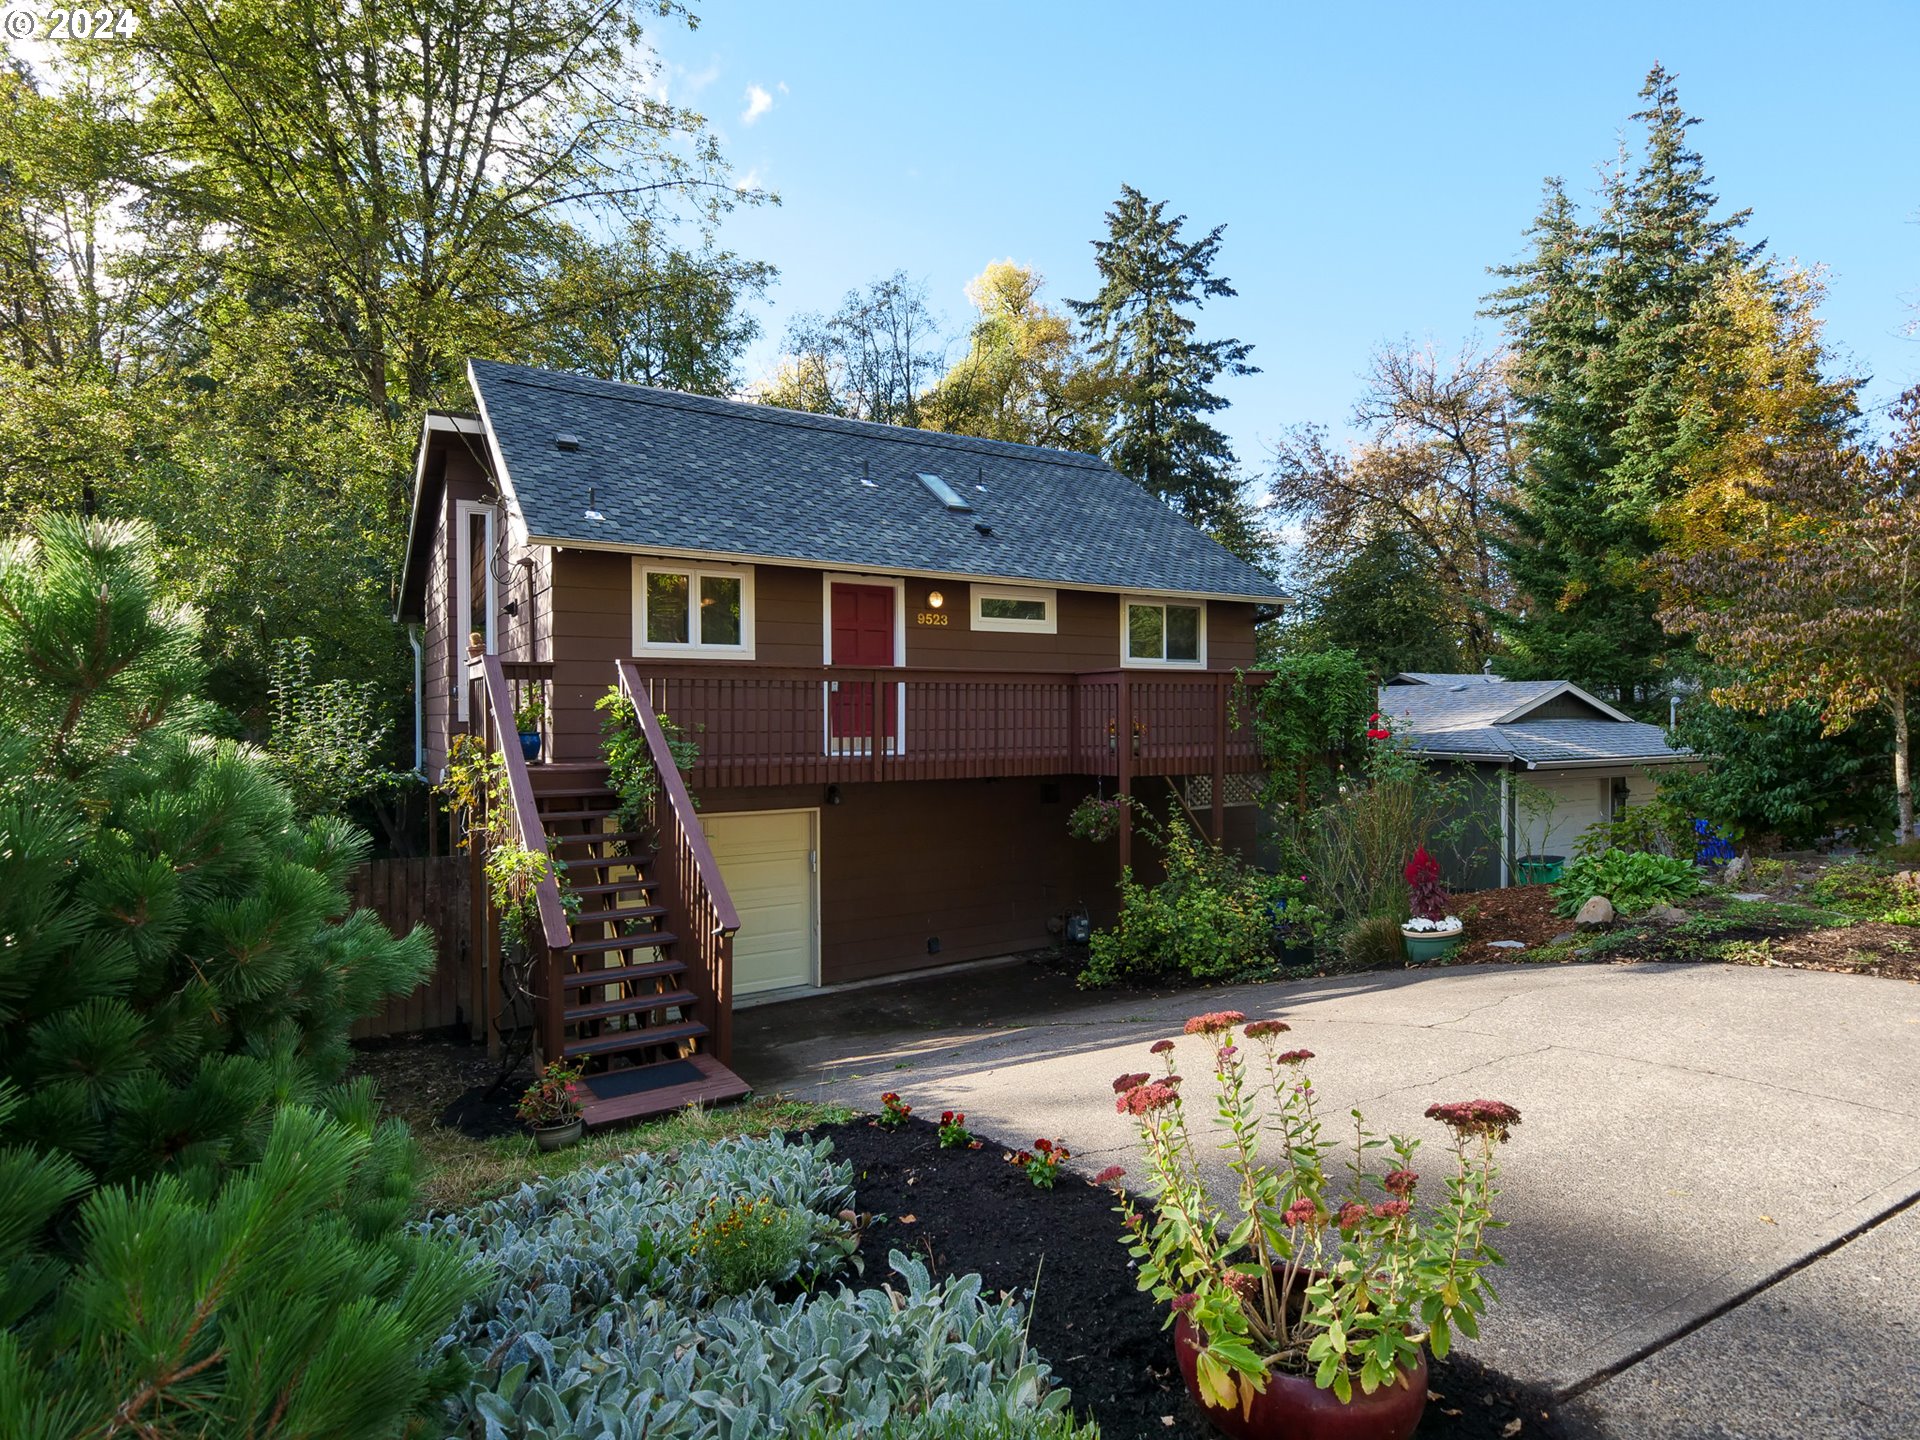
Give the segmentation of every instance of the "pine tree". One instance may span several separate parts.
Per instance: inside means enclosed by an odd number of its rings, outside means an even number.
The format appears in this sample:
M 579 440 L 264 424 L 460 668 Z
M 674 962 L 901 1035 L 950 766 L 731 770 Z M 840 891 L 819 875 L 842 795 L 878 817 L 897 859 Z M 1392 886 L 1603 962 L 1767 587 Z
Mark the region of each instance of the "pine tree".
M 1252 346 L 1234 339 L 1198 340 L 1194 315 L 1208 300 L 1234 296 L 1231 284 L 1213 273 L 1224 225 L 1193 241 L 1181 235 L 1186 216 L 1167 217 L 1165 204 L 1125 185 L 1107 216 L 1109 237 L 1093 242 L 1102 286 L 1093 300 L 1066 302 L 1086 329 L 1096 371 L 1106 383 L 1103 447 L 1108 461 L 1195 523 L 1208 527 L 1234 504 L 1239 488 L 1233 453 L 1226 436 L 1206 418 L 1228 404 L 1211 388 L 1221 376 L 1259 373 L 1247 360 Z
M 343 1084 L 350 1022 L 419 982 L 430 961 L 424 933 L 396 939 L 368 912 L 349 914 L 345 880 L 365 854 L 365 839 L 335 818 L 303 822 L 260 752 L 203 733 L 192 617 L 158 607 L 151 537 L 141 526 L 51 518 L 0 553 L 0 798 L 0 935 L 0 1276 L 0 1432 L 11 1436 L 128 1433 L 156 1436 L 395 1435 L 431 1386 L 423 1361 L 463 1294 L 458 1259 L 399 1229 L 410 1210 L 412 1143 L 398 1122 L 379 1123 L 369 1086 Z
M 1672 76 L 1656 66 L 1640 92 L 1647 105 L 1633 117 L 1647 128 L 1643 154 L 1636 167 L 1624 153 L 1608 180 L 1601 213 L 1584 222 L 1559 181 L 1549 181 L 1527 259 L 1497 272 L 1510 282 L 1491 297 L 1491 312 L 1504 317 L 1514 354 L 1513 387 L 1526 424 L 1526 459 L 1515 500 L 1503 510 L 1513 533 L 1499 546 L 1521 604 L 1502 624 L 1511 676 L 1571 679 L 1633 704 L 1651 704 L 1670 655 L 1686 647 L 1686 638 L 1665 634 L 1654 616 L 1659 597 L 1645 563 L 1661 546 L 1656 517 L 1685 488 L 1690 468 L 1726 438 L 1723 410 L 1700 402 L 1698 361 L 1725 320 L 1721 307 L 1729 279 L 1757 265 L 1759 250 L 1738 238 L 1748 213 L 1720 217 L 1702 159 L 1687 141 L 1696 120 L 1682 109 Z

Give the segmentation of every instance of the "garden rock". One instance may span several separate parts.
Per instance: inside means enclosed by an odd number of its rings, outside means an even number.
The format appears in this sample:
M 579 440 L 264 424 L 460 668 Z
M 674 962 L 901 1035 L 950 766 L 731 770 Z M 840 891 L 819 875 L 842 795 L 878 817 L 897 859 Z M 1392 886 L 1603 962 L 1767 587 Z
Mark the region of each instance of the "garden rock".
M 1731 898 L 1744 902 L 1752 902 L 1763 901 L 1769 898 L 1764 892 L 1735 892 Z
M 1722 878 L 1726 883 L 1731 884 L 1737 880 L 1745 871 L 1747 864 L 1745 856 L 1736 856 L 1728 862 L 1722 874 Z
M 1643 918 L 1650 922 L 1665 925 L 1676 925 L 1686 922 L 1689 918 L 1686 912 L 1678 907 L 1668 903 L 1653 905 L 1645 914 Z
M 1525 942 L 1514 940 L 1495 940 L 1487 942 L 1490 948 L 1523 950 L 1527 947 Z
M 1590 932 L 1610 929 L 1615 922 L 1616 912 L 1611 900 L 1604 896 L 1591 896 L 1580 908 L 1574 920 L 1575 932 Z

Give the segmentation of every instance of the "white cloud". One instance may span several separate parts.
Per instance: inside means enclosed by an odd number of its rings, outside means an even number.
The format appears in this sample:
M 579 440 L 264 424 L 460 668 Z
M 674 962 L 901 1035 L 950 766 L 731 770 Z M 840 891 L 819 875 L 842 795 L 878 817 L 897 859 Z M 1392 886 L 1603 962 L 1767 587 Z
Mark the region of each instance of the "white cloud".
M 774 94 L 758 84 L 749 84 L 744 95 L 748 106 L 741 115 L 741 122 L 745 125 L 751 125 L 774 107 L 775 101 Z M 776 87 L 782 95 L 787 93 L 787 86 L 783 82 Z

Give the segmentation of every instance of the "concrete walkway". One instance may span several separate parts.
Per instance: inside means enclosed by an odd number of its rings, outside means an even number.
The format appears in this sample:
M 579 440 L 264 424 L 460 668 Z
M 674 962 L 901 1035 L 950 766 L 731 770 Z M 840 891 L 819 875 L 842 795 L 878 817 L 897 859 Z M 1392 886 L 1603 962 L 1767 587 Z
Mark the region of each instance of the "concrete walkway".
M 1360 1106 L 1373 1127 L 1442 1142 L 1445 1133 L 1421 1114 L 1431 1101 L 1487 1097 L 1517 1104 L 1525 1119 L 1503 1154 L 1506 1270 L 1477 1354 L 1506 1371 L 1567 1393 L 1606 1436 L 1853 1437 L 1920 1435 L 1920 1207 L 1920 1143 L 1920 986 L 1804 971 L 1706 966 L 1468 967 L 1102 1001 L 1046 971 L 1016 964 L 742 1011 L 734 1065 L 757 1087 L 871 1108 L 892 1088 L 923 1113 L 960 1108 L 977 1132 L 1007 1144 L 1064 1136 L 1086 1168 L 1132 1163 L 1131 1130 L 1112 1110 L 1112 1076 L 1149 1067 L 1148 1046 L 1200 1008 L 1287 1018 L 1293 1042 L 1317 1052 L 1311 1071 L 1329 1117 Z

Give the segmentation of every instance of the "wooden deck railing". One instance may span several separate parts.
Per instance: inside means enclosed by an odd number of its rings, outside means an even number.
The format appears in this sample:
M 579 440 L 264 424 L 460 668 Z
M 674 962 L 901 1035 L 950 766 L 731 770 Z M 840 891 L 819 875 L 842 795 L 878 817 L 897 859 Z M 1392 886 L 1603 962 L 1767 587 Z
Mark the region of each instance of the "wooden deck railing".
M 733 937 L 741 924 L 691 797 L 672 756 L 647 689 L 632 661 L 620 661 L 617 666 L 620 691 L 632 705 L 660 779 L 650 820 L 658 848 L 649 873 L 658 883 L 655 900 L 668 909 L 663 925 L 677 937 L 673 953 L 687 966 L 683 983 L 696 996 L 695 1016 L 709 1028 L 705 1049 L 724 1065 L 730 1063 L 731 1049 Z
M 522 847 L 540 853 L 548 853 L 548 840 L 539 815 L 528 767 L 515 728 L 516 695 L 533 683 L 550 684 L 551 665 L 513 662 L 511 679 L 507 664 L 496 655 L 475 656 L 476 676 L 470 712 L 485 743 L 503 758 L 513 828 Z M 560 976 L 562 955 L 572 938 L 555 876 L 548 874 L 535 891 L 541 934 L 529 940 L 529 959 L 534 991 L 536 1032 L 543 1061 L 558 1057 L 563 1051 L 563 1000 Z M 473 845 L 472 901 L 477 922 L 473 933 L 482 939 L 490 970 L 500 965 L 499 917 L 493 912 L 484 875 L 485 856 Z M 489 995 L 485 1014 L 495 1014 L 494 996 Z
M 925 668 L 773 667 L 722 662 L 703 664 L 623 662 L 655 709 L 673 718 L 699 745 L 695 783 L 719 787 L 887 780 L 930 780 L 1059 774 L 1115 776 L 1238 773 L 1261 767 L 1239 686 L 1243 677 L 1224 671 L 1177 673 L 1119 670 L 1087 673 L 994 671 Z M 1249 675 L 1247 686 L 1263 683 L 1265 675 Z

